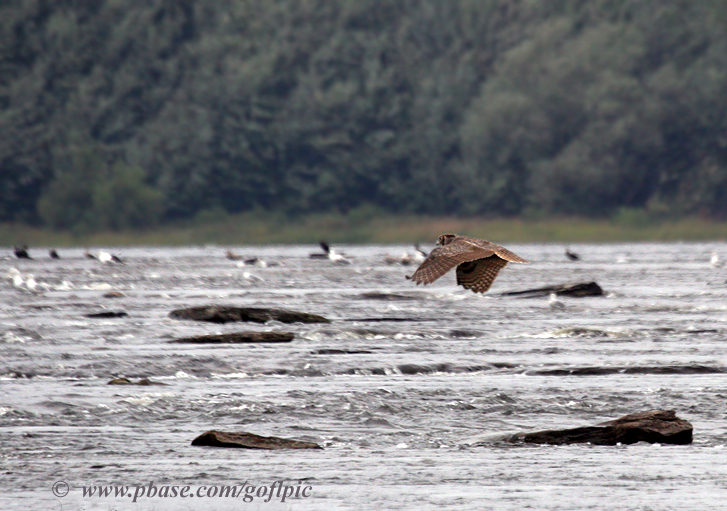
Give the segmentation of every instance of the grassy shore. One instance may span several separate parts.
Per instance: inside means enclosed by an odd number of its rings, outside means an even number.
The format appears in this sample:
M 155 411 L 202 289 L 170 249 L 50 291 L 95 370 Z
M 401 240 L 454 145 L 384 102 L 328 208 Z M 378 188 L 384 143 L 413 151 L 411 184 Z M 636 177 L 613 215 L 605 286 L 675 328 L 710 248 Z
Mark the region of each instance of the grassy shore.
M 440 233 L 451 232 L 466 234 L 499 242 L 547 242 L 570 243 L 586 242 L 671 241 L 727 241 L 727 222 L 717 222 L 694 218 L 658 222 L 635 219 L 593 220 L 574 218 L 564 218 L 541 220 L 464 218 L 451 218 L 375 216 L 371 217 L 320 215 L 297 219 L 265 218 L 255 215 L 243 214 L 211 220 L 163 226 L 148 230 L 76 234 L 36 228 L 15 224 L 0 224 L 0 245 L 7 246 L 17 245 L 66 247 L 75 246 L 173 246 L 210 244 L 235 245 L 290 243 L 315 243 L 322 239 L 337 243 L 432 243 Z

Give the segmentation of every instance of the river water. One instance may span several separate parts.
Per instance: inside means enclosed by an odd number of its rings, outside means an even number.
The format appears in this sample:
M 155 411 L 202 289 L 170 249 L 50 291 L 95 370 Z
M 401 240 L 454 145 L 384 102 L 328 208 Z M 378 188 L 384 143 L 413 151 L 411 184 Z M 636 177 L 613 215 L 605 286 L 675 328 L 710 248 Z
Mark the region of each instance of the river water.
M 582 260 L 567 261 L 562 245 L 512 244 L 507 247 L 533 263 L 507 266 L 484 297 L 457 287 L 453 272 L 424 288 L 404 279 L 415 268 L 383 262 L 387 254 L 398 255 L 411 246 L 336 246 L 353 260 L 349 266 L 308 258 L 315 246 L 149 247 L 113 249 L 127 264 L 103 264 L 83 257 L 83 248 L 61 250 L 61 260 L 51 260 L 42 249 L 31 250 L 34 260 L 3 259 L 0 271 L 0 508 L 21 510 L 204 509 L 319 509 L 612 510 L 725 509 L 727 494 L 727 271 L 710 265 L 710 252 L 727 255 L 725 243 L 572 245 Z M 671 409 L 694 425 L 694 443 L 686 446 L 639 444 L 624 446 L 525 446 L 500 443 L 497 436 L 516 431 L 577 427 L 653 409 Z M 211 304 L 282 308 L 318 314 L 331 319 L 331 324 L 214 324 L 170 319 L 172 309 Z M 247 432 L 317 442 L 323 450 L 264 451 L 190 446 L 196 436 L 210 429 Z M 605 297 L 562 298 L 564 309 L 550 308 L 547 298 L 498 297 L 496 293 L 568 282 L 594 280 L 608 293 Z M 174 338 L 249 330 L 294 332 L 295 340 L 283 344 L 185 345 L 167 343 Z M 13 269 L 38 281 L 36 292 L 16 287 L 5 274 Z M 243 266 L 224 257 L 226 250 L 267 261 L 268 267 Z M 273 483 L 297 489 L 299 497 L 265 499 Z M 129 487 L 128 493 L 103 497 L 87 494 L 91 487 Z M 107 385 L 112 378 L 148 379 L 164 385 Z M 243 487 L 238 498 L 212 496 L 222 485 Z M 85 314 L 123 310 L 125 318 L 88 318 Z M 172 487 L 190 486 L 191 497 L 170 496 Z M 120 298 L 103 297 L 109 290 L 124 294 Z

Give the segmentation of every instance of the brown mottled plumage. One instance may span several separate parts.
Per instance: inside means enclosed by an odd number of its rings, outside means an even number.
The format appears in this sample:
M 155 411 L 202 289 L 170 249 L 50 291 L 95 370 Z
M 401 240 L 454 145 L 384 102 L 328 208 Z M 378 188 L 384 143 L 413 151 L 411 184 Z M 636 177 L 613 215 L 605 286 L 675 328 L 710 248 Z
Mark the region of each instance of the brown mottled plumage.
M 506 249 L 489 241 L 463 236 L 451 234 L 445 234 L 440 236 L 437 243 L 441 246 L 434 249 L 411 277 L 406 277 L 419 284 L 428 284 L 433 282 L 455 267 L 458 284 L 477 293 L 484 293 L 489 289 L 501 269 L 505 267 L 509 262 L 524 263 L 529 262 Z

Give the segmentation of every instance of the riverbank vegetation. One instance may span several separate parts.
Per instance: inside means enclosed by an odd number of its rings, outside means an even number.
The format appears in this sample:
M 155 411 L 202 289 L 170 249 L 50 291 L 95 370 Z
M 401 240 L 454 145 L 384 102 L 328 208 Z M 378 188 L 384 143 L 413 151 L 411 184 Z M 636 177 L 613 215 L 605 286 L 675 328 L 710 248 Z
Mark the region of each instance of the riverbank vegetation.
M 98 0 L 6 0 L 0 7 L 0 220 L 85 235 L 96 232 L 162 229 L 171 232 L 207 211 L 336 218 L 370 206 L 390 216 L 514 218 L 584 217 L 602 221 L 634 209 L 675 224 L 683 217 L 727 218 L 727 9 L 722 1 L 644 0 L 562 0 L 543 2 L 507 0 Z

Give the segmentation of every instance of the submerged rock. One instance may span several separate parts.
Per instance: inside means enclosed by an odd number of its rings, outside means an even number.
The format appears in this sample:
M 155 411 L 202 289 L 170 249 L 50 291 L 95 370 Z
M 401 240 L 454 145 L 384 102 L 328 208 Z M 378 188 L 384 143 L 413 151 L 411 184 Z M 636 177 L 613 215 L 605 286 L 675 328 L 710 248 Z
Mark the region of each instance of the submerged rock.
M 249 343 L 282 343 L 291 342 L 294 338 L 294 334 L 287 332 L 241 332 L 237 333 L 215 334 L 175 339 L 167 342 L 182 344 L 226 344 Z
M 559 296 L 580 297 L 595 296 L 601 296 L 605 294 L 603 290 L 596 282 L 592 281 L 591 282 L 575 283 L 554 285 L 519 291 L 513 291 L 500 293 L 501 296 L 511 296 L 534 297 L 548 296 L 551 294 L 555 294 Z
M 152 381 L 147 378 L 143 378 L 135 382 L 125 377 L 121 377 L 110 380 L 107 384 L 110 385 L 139 385 L 143 386 L 166 385 L 166 384 L 160 382 L 156 382 Z
M 235 448 L 262 449 L 272 450 L 281 449 L 323 449 L 317 443 L 273 437 L 267 437 L 245 432 L 225 432 L 212 430 L 202 434 L 193 440 L 191 445 L 196 446 L 228 447 Z
M 381 292 L 376 291 L 372 292 L 366 292 L 359 295 L 359 298 L 364 299 L 373 300 L 396 301 L 416 300 L 420 300 L 420 297 L 405 294 Z
M 666 365 L 658 366 L 654 365 L 646 366 L 588 366 L 534 370 L 525 372 L 529 375 L 566 376 L 600 375 L 619 374 L 718 374 L 727 373 L 727 368 L 720 366 L 710 366 L 699 364 L 687 364 L 683 365 Z
M 515 443 L 529 443 L 562 445 L 580 443 L 590 443 L 594 445 L 603 445 L 630 444 L 641 442 L 682 445 L 691 443 L 693 427 L 688 421 L 678 418 L 673 410 L 659 410 L 627 415 L 620 418 L 593 426 L 559 430 L 552 430 L 524 433 L 517 433 L 508 437 L 507 441 Z
M 134 383 L 129 379 L 124 377 L 120 377 L 118 378 L 113 379 L 107 383 L 109 384 L 107 385 L 130 385 Z
M 85 317 L 92 318 L 114 318 L 127 317 L 128 313 L 121 311 L 105 311 L 103 312 L 87 314 L 86 313 Z
M 184 319 L 220 323 L 248 321 L 252 322 L 263 323 L 270 321 L 279 321 L 285 323 L 329 323 L 330 321 L 324 317 L 312 314 L 281 309 L 259 308 L 251 308 L 213 305 L 173 310 L 169 316 L 176 319 Z
M 370 354 L 374 352 L 368 350 L 357 350 L 335 349 L 323 348 L 311 352 L 312 355 L 345 355 L 366 354 Z

